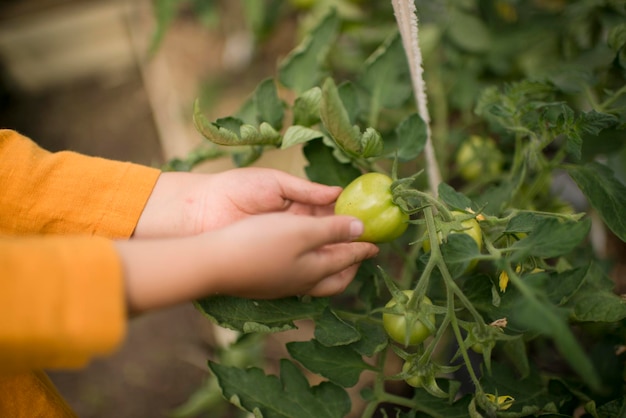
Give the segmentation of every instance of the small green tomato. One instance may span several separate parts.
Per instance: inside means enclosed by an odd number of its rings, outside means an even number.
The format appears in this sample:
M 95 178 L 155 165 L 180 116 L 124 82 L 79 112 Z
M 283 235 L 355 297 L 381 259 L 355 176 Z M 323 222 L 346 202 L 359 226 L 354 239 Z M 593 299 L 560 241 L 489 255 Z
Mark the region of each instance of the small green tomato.
M 450 233 L 464 233 L 471 237 L 475 242 L 478 248 L 479 252 L 482 251 L 483 242 L 481 229 L 477 220 L 471 218 L 460 222 L 464 229 L 459 231 L 453 231 Z M 427 237 L 422 243 L 423 252 L 429 252 L 431 247 L 430 241 Z M 452 215 L 457 219 L 467 216 L 466 213 L 459 211 L 451 211 Z M 467 267 L 466 272 L 473 270 L 477 264 L 478 260 L 472 260 Z
M 422 387 L 423 384 L 421 376 L 417 374 L 405 378 L 405 382 L 409 385 L 417 388 Z M 404 373 L 408 373 L 411 367 L 411 363 L 407 361 L 403 364 L 402 371 Z
M 460 174 L 463 179 L 470 182 L 476 180 L 480 177 L 493 177 L 499 175 L 502 169 L 503 156 L 493 139 L 476 135 L 472 135 L 460 145 L 456 157 L 456 163 Z
M 420 321 L 416 321 L 410 330 L 407 338 L 406 316 L 402 314 L 383 313 L 383 327 L 390 338 L 398 343 L 410 345 L 417 345 L 424 341 L 431 333 L 428 327 Z M 431 300 L 425 296 L 420 302 L 419 309 L 422 304 L 427 304 L 432 305 Z M 392 298 L 386 305 L 387 309 L 396 305 L 396 301 Z M 410 299 L 413 294 L 413 290 L 404 290 L 403 293 Z M 435 315 L 431 314 L 427 317 L 431 323 L 435 324 Z

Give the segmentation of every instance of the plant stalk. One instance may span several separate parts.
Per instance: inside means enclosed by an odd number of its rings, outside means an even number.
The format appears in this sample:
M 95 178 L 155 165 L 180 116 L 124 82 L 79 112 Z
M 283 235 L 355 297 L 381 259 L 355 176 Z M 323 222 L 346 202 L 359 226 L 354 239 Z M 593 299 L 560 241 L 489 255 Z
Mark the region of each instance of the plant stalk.
M 407 58 L 409 66 L 416 105 L 418 113 L 425 123 L 427 136 L 426 142 L 424 150 L 426 161 L 426 170 L 428 175 L 429 187 L 434 196 L 437 197 L 439 184 L 442 182 L 442 178 L 436 157 L 432 139 L 432 134 L 430 124 L 430 117 L 427 104 L 427 97 L 425 91 L 425 84 L 423 76 L 422 57 L 421 50 L 419 46 L 418 29 L 418 21 L 415 4 L 412 0 L 392 0 L 392 5 Z

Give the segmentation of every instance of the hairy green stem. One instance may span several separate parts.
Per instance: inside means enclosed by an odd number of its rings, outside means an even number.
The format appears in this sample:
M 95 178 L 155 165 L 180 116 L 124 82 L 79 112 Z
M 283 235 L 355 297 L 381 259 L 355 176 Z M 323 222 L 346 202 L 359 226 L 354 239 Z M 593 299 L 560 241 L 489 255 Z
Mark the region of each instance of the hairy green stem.
M 482 393 L 482 388 L 473 367 L 463 340 L 454 310 L 454 292 L 452 288 L 448 287 L 447 295 L 448 303 L 448 315 L 450 315 L 452 329 L 459 345 L 464 362 L 471 379 L 475 386 L 478 393 Z M 482 319 L 481 321 L 478 323 L 482 323 Z

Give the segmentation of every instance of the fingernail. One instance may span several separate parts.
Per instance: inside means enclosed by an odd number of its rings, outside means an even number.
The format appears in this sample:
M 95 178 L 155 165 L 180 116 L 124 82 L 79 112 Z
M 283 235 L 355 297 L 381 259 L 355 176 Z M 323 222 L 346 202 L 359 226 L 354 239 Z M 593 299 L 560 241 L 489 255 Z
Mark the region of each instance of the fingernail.
M 350 225 L 350 238 L 354 240 L 358 238 L 363 234 L 364 230 L 364 226 L 361 220 L 353 220 Z

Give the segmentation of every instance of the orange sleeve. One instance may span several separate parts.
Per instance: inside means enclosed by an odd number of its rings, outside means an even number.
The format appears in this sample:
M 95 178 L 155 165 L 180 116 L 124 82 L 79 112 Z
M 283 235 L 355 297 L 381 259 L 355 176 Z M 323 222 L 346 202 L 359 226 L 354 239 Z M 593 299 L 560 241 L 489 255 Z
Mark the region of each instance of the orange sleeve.
M 72 368 L 84 366 L 92 357 L 109 353 L 119 344 L 124 335 L 126 320 L 124 292 L 121 267 L 118 256 L 111 241 L 103 237 L 58 237 L 0 238 L 0 309 L 2 320 L 0 328 L 0 372 L 31 370 L 41 368 Z
M 67 151 L 55 153 L 47 152 L 25 137 L 11 130 L 0 130 L 0 234 L 22 235 L 30 233 L 43 234 L 58 234 L 79 233 L 109 237 L 130 237 L 160 172 L 156 169 L 130 163 L 113 161 L 95 157 L 90 157 Z
M 126 321 L 123 276 L 119 257 L 110 238 L 125 238 L 131 235 L 160 172 L 152 168 L 80 155 L 72 152 L 49 153 L 14 131 L 0 129 L 0 372 L 81 366 L 93 357 L 110 352 L 118 345 L 124 334 Z

